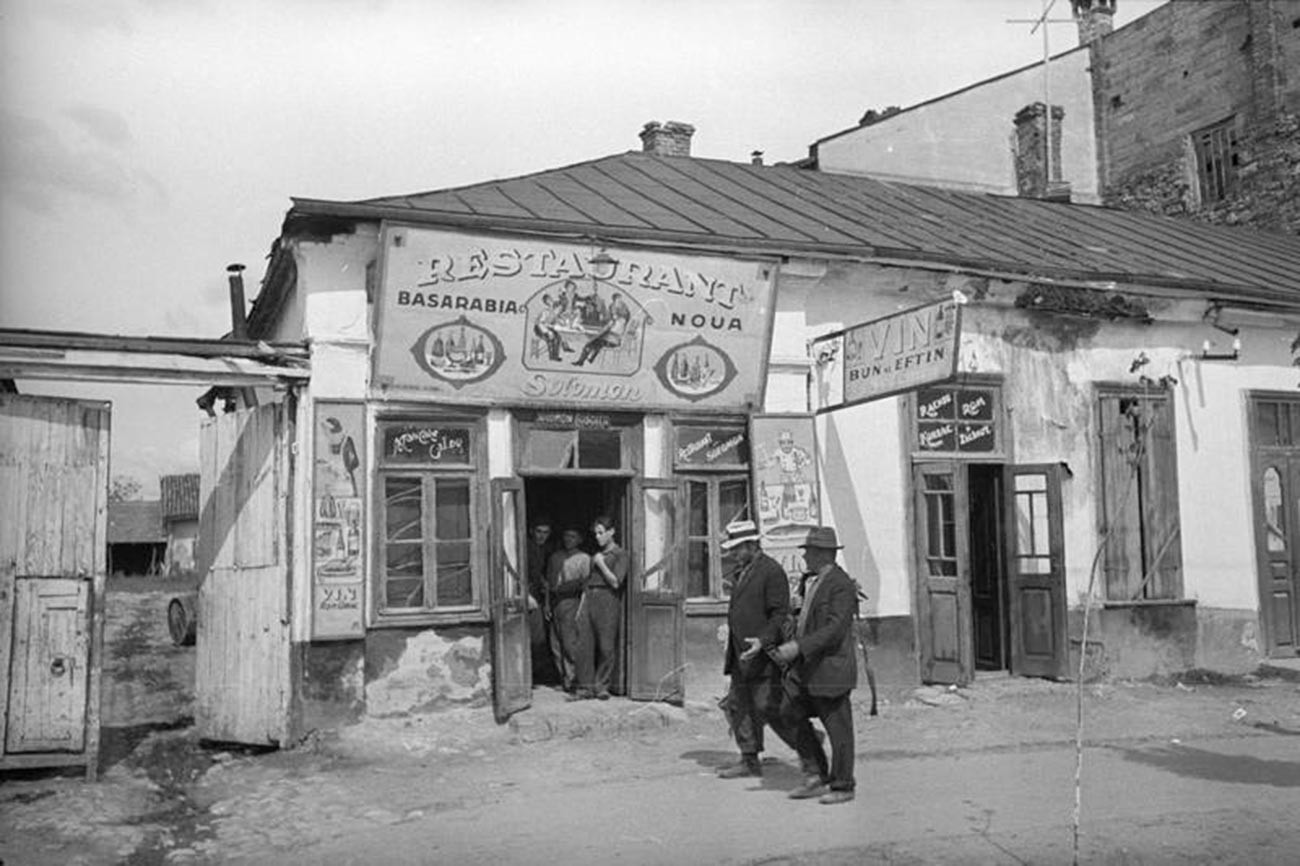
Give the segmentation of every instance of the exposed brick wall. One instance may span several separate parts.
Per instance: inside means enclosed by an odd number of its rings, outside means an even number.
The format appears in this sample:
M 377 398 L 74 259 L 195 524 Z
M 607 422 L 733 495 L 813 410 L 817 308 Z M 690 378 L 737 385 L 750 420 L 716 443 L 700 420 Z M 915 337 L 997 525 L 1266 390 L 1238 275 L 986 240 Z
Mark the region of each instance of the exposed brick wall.
M 1300 233 L 1300 134 L 1296 122 L 1300 104 L 1300 0 L 1176 0 L 1106 37 L 1093 51 L 1104 200 L 1110 206 L 1170 215 L 1188 215 L 1213 223 L 1252 225 L 1263 229 Z M 1190 143 L 1191 133 L 1231 117 L 1235 118 L 1239 155 L 1236 192 L 1224 201 L 1201 205 Z

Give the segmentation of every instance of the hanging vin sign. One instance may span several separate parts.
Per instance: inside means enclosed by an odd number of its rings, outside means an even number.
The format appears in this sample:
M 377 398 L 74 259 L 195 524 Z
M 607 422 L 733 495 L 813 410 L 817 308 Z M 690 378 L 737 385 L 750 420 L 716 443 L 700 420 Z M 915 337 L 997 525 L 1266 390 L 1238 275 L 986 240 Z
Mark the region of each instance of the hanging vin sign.
M 960 306 L 953 300 L 916 308 L 816 338 L 811 346 L 816 378 L 817 411 L 822 412 L 894 395 L 951 379 L 957 373 L 957 352 L 960 336 Z

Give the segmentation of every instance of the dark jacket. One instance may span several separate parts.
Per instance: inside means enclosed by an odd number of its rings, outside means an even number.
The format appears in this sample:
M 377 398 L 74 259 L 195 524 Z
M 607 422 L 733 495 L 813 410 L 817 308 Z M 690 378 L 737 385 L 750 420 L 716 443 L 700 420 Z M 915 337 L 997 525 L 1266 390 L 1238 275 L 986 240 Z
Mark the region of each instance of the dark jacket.
M 857 588 L 855 582 L 836 564 L 815 585 L 811 598 L 804 598 L 805 607 L 810 605 L 802 634 L 795 635 L 800 653 L 795 665 L 798 680 L 809 694 L 820 697 L 834 697 L 852 690 L 857 683 L 856 643 L 854 627 L 857 609 Z
M 765 651 L 743 663 L 738 656 L 746 649 L 746 637 L 758 637 L 765 649 L 780 643 L 781 629 L 788 615 L 790 601 L 788 576 L 782 566 L 769 556 L 760 551 L 732 589 L 728 611 L 728 626 L 729 636 L 724 672 L 746 679 L 758 678 L 769 672 L 772 662 Z

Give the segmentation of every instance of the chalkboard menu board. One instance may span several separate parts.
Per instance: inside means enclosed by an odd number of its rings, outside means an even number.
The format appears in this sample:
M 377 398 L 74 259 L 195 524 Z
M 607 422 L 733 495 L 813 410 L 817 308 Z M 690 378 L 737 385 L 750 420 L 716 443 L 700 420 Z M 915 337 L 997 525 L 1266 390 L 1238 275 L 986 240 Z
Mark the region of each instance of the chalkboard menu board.
M 471 428 L 467 425 L 431 423 L 394 423 L 383 426 L 381 441 L 383 460 L 386 464 L 462 465 L 471 463 Z
M 962 388 L 933 387 L 918 389 L 916 393 L 916 447 L 921 451 L 955 453 L 988 453 L 998 451 L 999 441 L 996 408 L 997 391 L 993 388 L 966 387 Z

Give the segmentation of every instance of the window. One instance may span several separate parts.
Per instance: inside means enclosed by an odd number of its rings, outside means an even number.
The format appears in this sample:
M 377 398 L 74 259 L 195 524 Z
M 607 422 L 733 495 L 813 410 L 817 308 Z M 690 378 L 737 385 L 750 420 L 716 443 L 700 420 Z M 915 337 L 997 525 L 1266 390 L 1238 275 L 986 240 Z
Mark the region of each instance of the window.
M 1106 599 L 1121 602 L 1180 599 L 1182 594 L 1179 508 L 1178 504 L 1173 405 L 1165 391 L 1115 391 L 1102 392 L 1099 396 L 1101 442 L 1102 524 Z
M 377 491 L 378 547 L 375 594 L 378 617 L 402 621 L 439 612 L 474 610 L 479 607 L 481 594 L 474 578 L 482 551 L 476 536 L 477 490 L 475 445 L 479 437 L 474 420 L 422 420 L 381 421 L 378 438 L 380 452 Z
M 729 596 L 729 581 L 733 567 L 730 556 L 724 559 L 720 544 L 726 525 L 734 520 L 749 516 L 749 479 L 747 475 L 721 475 L 710 477 L 687 477 L 688 497 L 688 566 L 686 592 L 688 599 L 720 599 Z
M 518 465 L 531 470 L 626 470 L 635 464 L 636 436 L 628 433 L 637 430 L 641 417 L 614 413 L 552 411 L 514 413 L 520 423 L 519 444 L 517 454 Z
M 1235 190 L 1239 158 L 1237 136 L 1233 120 L 1230 119 L 1193 133 L 1192 140 L 1197 169 L 1201 203 L 1207 205 L 1220 201 L 1228 197 Z
M 688 565 L 686 587 L 687 598 L 700 602 L 727 599 L 733 565 L 732 557 L 724 557 L 720 544 L 727 524 L 738 519 L 752 519 L 755 515 L 750 511 L 749 438 L 745 424 L 733 421 L 701 421 L 679 422 L 674 428 L 674 469 L 686 481 L 688 496 Z

